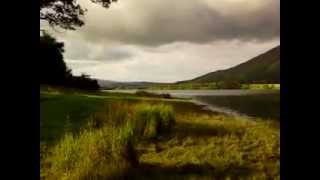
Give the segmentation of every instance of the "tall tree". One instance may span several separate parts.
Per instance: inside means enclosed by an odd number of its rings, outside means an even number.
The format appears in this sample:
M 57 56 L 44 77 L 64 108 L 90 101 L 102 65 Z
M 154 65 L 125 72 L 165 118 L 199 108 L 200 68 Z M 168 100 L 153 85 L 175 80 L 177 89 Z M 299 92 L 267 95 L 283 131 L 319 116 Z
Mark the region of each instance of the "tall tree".
M 62 42 L 57 42 L 55 38 L 51 37 L 49 34 L 43 33 L 43 34 L 40 38 L 40 55 L 39 60 L 40 60 L 39 64 L 40 74 L 40 83 L 59 84 L 63 84 L 61 83 L 65 82 L 66 78 L 71 75 L 71 71 L 67 69 L 67 67 L 63 59 L 64 45 Z
M 78 88 L 87 89 L 98 89 L 99 87 L 98 82 L 95 80 L 90 78 L 89 76 L 83 75 L 79 77 L 72 75 L 71 70 L 67 68 L 66 64 L 63 59 L 64 45 L 63 43 L 56 41 L 56 39 L 48 34 L 44 30 L 40 35 L 40 68 L 39 66 L 40 72 L 40 84 L 48 84 L 69 86 Z M 84 25 L 82 18 L 85 14 L 86 10 L 80 6 L 77 0 L 40 0 L 40 20 L 48 22 L 50 26 L 54 27 L 58 27 L 69 30 L 74 30 L 78 27 Z M 112 2 L 118 1 L 116 0 L 90 0 L 91 2 L 101 4 L 103 7 L 108 8 Z
M 77 26 L 78 27 L 84 25 L 82 18 L 84 15 L 86 11 L 83 7 L 81 7 L 77 0 L 40 0 L 40 20 L 43 20 L 48 22 L 50 26 L 55 26 L 60 27 L 64 29 L 75 30 Z M 118 1 L 116 0 L 89 0 L 94 3 L 101 4 L 103 7 L 108 8 L 112 2 Z

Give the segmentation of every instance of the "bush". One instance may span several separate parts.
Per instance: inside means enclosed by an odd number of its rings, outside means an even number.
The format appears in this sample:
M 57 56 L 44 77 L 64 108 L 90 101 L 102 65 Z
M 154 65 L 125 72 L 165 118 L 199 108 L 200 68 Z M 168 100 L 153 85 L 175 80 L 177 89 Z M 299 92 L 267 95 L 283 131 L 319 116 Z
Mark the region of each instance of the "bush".
M 100 87 L 97 80 L 93 79 L 92 79 L 87 75 L 83 74 L 80 76 L 69 76 L 66 80 L 64 84 L 66 87 L 70 87 L 75 88 L 86 90 L 98 90 Z
M 239 82 L 235 81 L 221 81 L 217 83 L 218 90 L 219 89 L 241 89 L 241 84 Z

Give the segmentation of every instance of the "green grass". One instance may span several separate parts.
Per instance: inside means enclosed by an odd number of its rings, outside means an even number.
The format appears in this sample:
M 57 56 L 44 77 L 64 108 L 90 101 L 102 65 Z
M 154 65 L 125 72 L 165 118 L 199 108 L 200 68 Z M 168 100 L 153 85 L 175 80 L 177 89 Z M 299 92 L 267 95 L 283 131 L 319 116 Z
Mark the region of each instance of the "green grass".
M 66 134 L 59 144 L 55 145 L 42 160 L 42 178 L 49 179 L 96 179 L 118 177 L 124 174 L 125 171 L 130 167 L 130 163 L 124 155 L 127 154 L 125 147 L 125 142 L 120 140 L 119 132 L 118 132 L 113 128 L 107 127 L 100 129 L 90 129 L 82 131 L 78 137 L 70 134 Z
M 59 138 L 64 132 L 67 128 L 71 131 L 76 131 L 86 123 L 86 119 L 93 113 L 99 110 L 102 105 L 108 101 L 94 98 L 90 98 L 82 96 L 61 94 L 41 94 L 40 105 L 40 123 L 41 141 L 51 141 Z
M 114 103 L 111 108 L 117 110 L 112 113 L 103 113 L 105 116 L 98 115 L 91 119 L 88 124 L 79 134 L 75 135 L 67 132 L 60 142 L 48 150 L 43 152 L 41 160 L 41 175 L 43 179 L 104 179 L 108 178 L 110 179 L 122 177 L 128 170 L 137 163 L 137 156 L 134 147 L 139 141 L 157 137 L 162 132 L 167 132 L 163 129 L 170 128 L 169 121 L 174 121 L 171 107 L 163 105 L 149 105 L 143 104 L 136 106 L 129 106 L 124 103 Z M 149 114 L 147 117 L 141 116 L 145 113 Z M 120 104 L 122 109 L 117 109 Z M 101 123 L 101 117 L 104 117 Z M 157 128 L 158 132 L 154 132 Z
M 71 89 L 62 89 L 52 88 L 46 87 L 46 89 L 43 88 L 40 94 L 40 127 L 41 137 L 40 135 L 41 142 L 53 142 L 57 140 L 67 131 L 77 132 L 90 119 L 92 115 L 96 116 L 95 112 L 99 111 L 104 108 L 108 108 L 108 104 L 115 101 L 120 102 L 131 102 L 132 104 L 137 103 L 142 101 L 146 101 L 151 103 L 156 103 L 160 101 L 168 101 L 179 105 L 179 102 L 185 102 L 188 100 L 169 98 L 171 99 L 164 99 L 160 97 L 156 96 L 150 97 L 150 95 L 145 96 L 141 95 L 129 94 L 114 93 L 96 92 L 87 92 L 79 91 Z M 192 106 L 190 102 L 189 105 Z
M 177 123 L 170 137 L 158 142 L 155 149 L 141 155 L 139 161 L 141 165 L 134 174 L 132 179 L 212 179 L 219 178 L 223 179 L 227 178 L 238 179 L 242 178 L 247 179 L 275 179 L 279 178 L 280 170 L 280 147 L 279 130 L 271 122 L 261 121 L 256 122 L 245 119 L 235 119 L 230 117 L 220 116 L 203 116 L 195 114 L 190 114 L 181 116 L 177 119 Z
M 136 126 L 137 124 L 137 129 L 139 129 L 139 134 L 143 134 L 143 137 L 150 139 L 158 137 L 159 135 L 169 131 L 172 126 L 174 122 L 175 116 L 174 118 L 173 108 L 170 106 L 162 104 L 156 105 L 142 104 L 135 107 L 135 114 L 134 119 Z
M 148 88 L 148 89 L 155 90 L 191 90 L 189 89 L 197 90 L 195 89 L 201 90 L 220 89 L 218 85 L 218 83 L 212 82 L 210 83 L 183 83 L 177 84 L 159 85 L 153 86 Z M 267 89 L 279 90 L 280 88 L 280 84 L 241 84 L 241 88 L 238 89 L 254 89 L 269 90 Z
M 135 95 L 139 96 L 152 97 L 156 97 L 165 98 L 169 99 L 172 98 L 170 94 L 157 94 L 145 91 L 140 90 L 136 92 Z
M 274 90 L 279 90 L 280 88 L 280 84 L 243 84 L 242 87 L 242 89 L 247 89 L 258 90 L 262 89 L 260 90 L 269 90 L 267 89 Z
M 280 135 L 278 122 L 265 120 L 251 120 L 220 115 L 203 111 L 200 107 L 186 101 L 132 96 L 126 96 L 105 94 L 101 95 L 79 92 L 66 93 L 62 92 L 55 93 L 51 90 L 50 93 L 41 93 L 41 101 L 42 125 L 41 136 L 44 141 L 53 139 L 57 142 L 51 146 L 41 145 L 41 179 L 48 179 L 169 179 L 280 179 Z

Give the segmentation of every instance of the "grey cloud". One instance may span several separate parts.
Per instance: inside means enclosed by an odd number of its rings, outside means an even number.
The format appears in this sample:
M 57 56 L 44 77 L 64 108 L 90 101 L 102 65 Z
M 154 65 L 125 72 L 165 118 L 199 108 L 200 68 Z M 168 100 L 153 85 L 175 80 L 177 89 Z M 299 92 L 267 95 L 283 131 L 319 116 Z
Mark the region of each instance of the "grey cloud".
M 170 82 L 194 78 L 205 73 L 227 68 L 245 61 L 279 44 L 280 19 L 279 14 L 279 0 L 198 0 L 194 1 L 178 0 L 165 1 L 157 0 L 120 0 L 109 9 L 103 9 L 99 5 L 91 4 L 89 0 L 82 0 L 88 10 L 85 26 L 75 31 L 69 31 L 55 36 L 65 42 L 66 48 L 65 58 L 67 63 L 72 69 L 75 74 L 87 73 L 96 78 L 123 81 L 157 81 Z
M 191 1 L 179 0 L 166 1 L 134 0 L 124 0 L 116 3 L 108 10 L 102 8 L 91 4 L 85 4 L 88 8 L 88 13 L 86 19 L 86 25 L 78 31 L 71 33 L 79 33 L 87 42 L 102 43 L 113 41 L 129 44 L 135 44 L 149 46 L 162 45 L 182 41 L 196 43 L 205 43 L 213 41 L 238 39 L 244 41 L 256 40 L 257 41 L 265 41 L 274 39 L 279 37 L 280 25 L 279 10 L 280 4 L 280 0 L 261 0 L 249 1 L 241 0 L 237 1 L 225 0 L 212 1 L 206 0 Z
M 67 50 L 65 53 L 65 58 L 68 59 L 78 60 L 89 59 L 95 61 L 104 61 L 108 62 L 121 60 L 125 60 L 130 59 L 130 58 L 135 56 L 135 53 L 129 48 L 122 46 L 111 47 L 109 46 L 105 46 L 101 44 L 94 44 L 83 41 L 77 40 L 71 40 L 73 41 L 68 41 L 65 44 Z
M 135 55 L 131 52 L 125 49 L 117 48 L 113 48 L 109 49 L 103 50 L 94 57 L 91 59 L 98 60 L 108 61 L 119 60 L 123 60 L 128 59 L 134 56 Z
M 80 42 L 75 40 L 71 41 L 67 41 L 67 43 L 65 43 L 65 50 L 66 48 L 65 54 L 65 58 L 68 59 L 88 59 L 89 57 L 89 55 L 92 51 L 93 47 L 90 47 L 90 45 L 88 43 L 81 41 Z
M 141 49 L 137 52 L 140 56 L 135 56 L 129 61 L 119 61 L 116 63 L 107 63 L 104 61 L 82 60 L 66 61 L 70 66 L 75 74 L 79 74 L 84 73 L 89 74 L 96 78 L 120 81 L 143 81 L 166 82 L 171 82 L 191 79 L 209 72 L 229 68 L 246 61 L 278 45 L 279 45 L 279 40 L 262 42 L 223 41 L 206 44 L 182 43 L 177 43 L 160 47 L 153 47 L 157 50 L 152 51 Z M 162 53 L 164 48 L 167 53 Z M 166 50 L 171 49 L 170 52 Z

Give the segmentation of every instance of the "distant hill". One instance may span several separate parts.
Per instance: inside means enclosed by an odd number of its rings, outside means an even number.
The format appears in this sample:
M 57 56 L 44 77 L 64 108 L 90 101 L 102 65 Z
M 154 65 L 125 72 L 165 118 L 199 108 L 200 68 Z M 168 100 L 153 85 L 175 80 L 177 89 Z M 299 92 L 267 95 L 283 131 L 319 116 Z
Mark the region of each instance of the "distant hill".
M 228 69 L 224 70 L 220 70 L 206 74 L 197 78 L 185 81 L 181 81 L 174 83 L 168 83 L 146 82 L 143 81 L 139 82 L 122 82 L 106 80 L 98 80 L 98 83 L 102 89 L 144 89 L 152 87 L 157 87 L 165 85 L 173 86 L 185 83 L 201 83 L 214 82 L 229 81 L 233 81 L 241 83 L 280 83 L 280 46 L 278 46 L 260 55 L 253 58 L 248 61 Z
M 177 82 L 180 83 L 189 83 L 194 82 L 198 83 L 205 82 L 232 81 L 235 81 L 243 83 L 280 83 L 280 46 L 278 46 L 246 62 L 225 70 L 221 70 L 209 73 L 191 80 Z
M 147 88 L 151 86 L 158 85 L 162 85 L 167 83 L 163 83 L 147 82 L 121 82 L 106 80 L 98 80 L 98 83 L 102 89 L 143 89 Z

